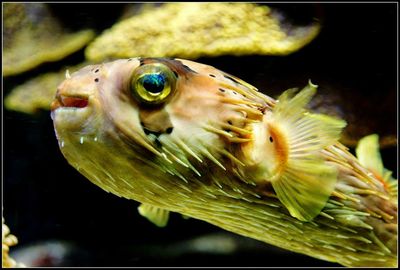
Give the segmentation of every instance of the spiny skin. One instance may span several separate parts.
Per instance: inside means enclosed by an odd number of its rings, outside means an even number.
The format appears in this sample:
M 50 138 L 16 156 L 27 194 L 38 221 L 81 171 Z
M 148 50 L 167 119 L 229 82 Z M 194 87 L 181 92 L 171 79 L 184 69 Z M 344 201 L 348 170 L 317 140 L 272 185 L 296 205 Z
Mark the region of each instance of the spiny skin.
M 262 184 L 253 182 L 251 168 L 246 167 L 237 152 L 242 145 L 251 141 L 252 131 L 248 129 L 249 123 L 256 123 L 262 120 L 265 113 L 273 110 L 277 101 L 256 91 L 254 87 L 234 77 L 207 65 L 179 59 L 134 58 L 120 60 L 100 65 L 88 66 L 73 74 L 59 86 L 56 99 L 53 103 L 52 116 L 61 151 L 69 163 L 99 187 L 118 196 L 134 200 L 205 221 L 227 230 L 293 251 L 347 266 L 397 266 L 397 198 L 392 197 L 381 181 L 369 171 L 361 166 L 357 160 L 344 146 L 337 142 L 320 151 L 321 156 L 339 172 L 335 188 L 321 213 L 310 222 L 303 222 L 291 216 L 268 183 Z M 130 81 L 132 72 L 138 67 L 153 63 L 163 63 L 177 75 L 175 94 L 160 106 L 145 106 L 131 96 Z M 87 100 L 87 106 L 73 107 L 82 100 Z

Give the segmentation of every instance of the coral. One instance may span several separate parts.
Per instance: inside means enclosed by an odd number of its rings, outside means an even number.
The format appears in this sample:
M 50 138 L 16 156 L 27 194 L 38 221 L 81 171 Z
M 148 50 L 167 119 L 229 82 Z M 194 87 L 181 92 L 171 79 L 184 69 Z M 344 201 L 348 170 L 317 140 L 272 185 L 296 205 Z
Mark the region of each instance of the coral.
M 71 67 L 66 67 L 57 72 L 51 72 L 43 74 L 28 81 L 14 88 L 9 95 L 5 98 L 4 103 L 5 108 L 11 110 L 32 114 L 40 109 L 49 110 L 51 102 L 53 101 L 56 93 L 57 87 L 65 78 L 65 73 L 68 68 L 71 73 L 89 64 L 85 61 L 84 63 Z
M 31 69 L 45 62 L 57 61 L 82 48 L 95 36 L 93 30 L 84 30 L 73 33 L 68 31 L 53 17 L 45 4 L 37 3 L 5 3 L 3 6 L 4 10 L 3 19 L 4 24 L 3 45 L 3 76 L 15 75 Z
M 6 224 L 5 223 L 4 218 L 2 218 L 2 267 L 4 268 L 17 267 L 24 267 L 24 265 L 20 263 L 15 262 L 10 256 L 9 258 L 9 247 L 16 245 L 18 241 L 15 235 L 10 234 L 10 230 Z
M 140 14 L 115 24 L 112 28 L 107 30 L 87 47 L 85 53 L 89 60 L 98 61 L 113 58 L 122 58 L 135 56 L 166 57 L 178 56 L 184 58 L 193 59 L 203 56 L 238 55 L 258 54 L 263 55 L 285 55 L 293 52 L 301 48 L 312 40 L 318 33 L 320 28 L 318 24 L 301 27 L 285 24 L 281 24 L 276 13 L 272 11 L 269 7 L 246 3 L 169 3 L 157 8 L 150 8 Z

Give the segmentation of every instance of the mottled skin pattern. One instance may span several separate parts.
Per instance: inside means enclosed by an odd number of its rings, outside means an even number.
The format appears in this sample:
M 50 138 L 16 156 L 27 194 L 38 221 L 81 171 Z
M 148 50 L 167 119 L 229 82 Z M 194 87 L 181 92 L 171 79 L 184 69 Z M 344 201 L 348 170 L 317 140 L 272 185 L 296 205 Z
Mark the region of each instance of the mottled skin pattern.
M 252 182 L 251 172 L 243 163 L 237 153 L 243 145 L 251 141 L 251 130 L 247 129 L 248 124 L 261 121 L 264 114 L 273 108 L 276 101 L 260 93 L 253 87 L 234 77 L 207 65 L 179 59 L 142 59 L 135 58 L 119 60 L 105 64 L 89 66 L 73 74 L 59 86 L 56 99 L 53 104 L 52 116 L 61 151 L 69 163 L 99 187 L 118 196 L 134 200 L 205 221 L 230 231 L 275 245 L 289 250 L 347 266 L 397 266 L 397 198 L 393 198 L 379 179 L 362 167 L 354 156 L 339 142 L 321 151 L 321 156 L 338 169 L 338 178 L 335 189 L 325 207 L 318 216 L 309 222 L 303 222 L 291 216 L 267 182 L 263 184 Z M 161 62 L 170 68 L 177 77 L 175 93 L 164 103 L 156 106 L 143 105 L 132 97 L 129 86 L 131 74 L 136 68 L 154 62 Z M 87 100 L 87 106 L 74 107 L 68 104 L 68 96 L 78 100 Z

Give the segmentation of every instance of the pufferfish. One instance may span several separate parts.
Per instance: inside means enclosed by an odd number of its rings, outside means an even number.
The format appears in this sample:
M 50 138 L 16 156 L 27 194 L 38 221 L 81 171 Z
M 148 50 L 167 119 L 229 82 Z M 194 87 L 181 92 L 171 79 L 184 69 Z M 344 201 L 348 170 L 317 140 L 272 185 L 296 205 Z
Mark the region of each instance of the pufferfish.
M 310 82 L 302 90 L 288 89 L 276 100 L 260 92 L 253 86 L 236 77 L 210 66 L 181 59 L 157 58 L 129 58 L 86 67 L 70 75 L 59 85 L 51 113 L 60 149 L 67 161 L 89 180 L 104 190 L 118 196 L 140 202 L 139 213 L 159 226 L 166 226 L 170 211 L 208 222 L 229 231 L 299 253 L 348 266 L 397 266 L 397 182 L 383 166 L 379 151 L 377 135 L 371 135 L 361 141 L 357 149 L 358 160 L 338 140 L 346 121 L 326 115 L 311 112 L 305 108 L 316 92 L 317 86 Z

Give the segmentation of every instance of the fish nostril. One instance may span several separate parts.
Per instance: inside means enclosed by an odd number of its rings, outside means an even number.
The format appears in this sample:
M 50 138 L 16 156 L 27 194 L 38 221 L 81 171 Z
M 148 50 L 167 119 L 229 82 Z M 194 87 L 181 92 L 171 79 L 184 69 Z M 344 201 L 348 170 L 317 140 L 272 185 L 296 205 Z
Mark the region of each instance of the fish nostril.
M 166 129 L 166 133 L 169 134 L 171 134 L 173 130 L 173 127 L 170 127 Z

